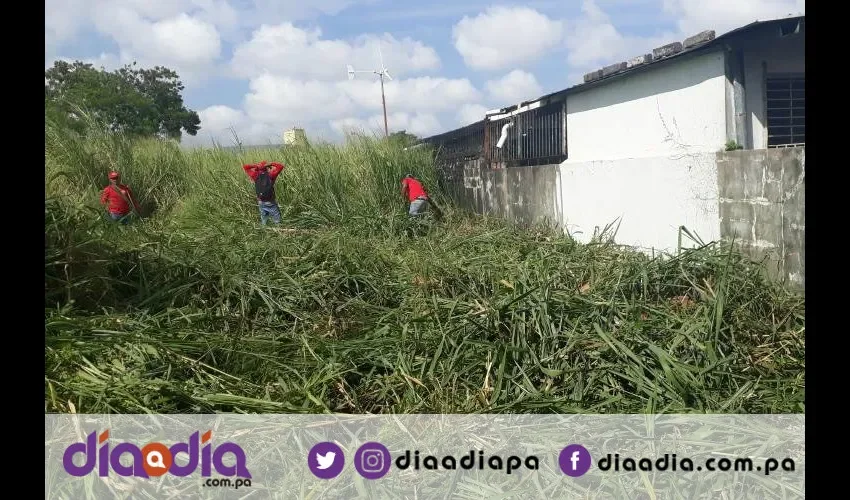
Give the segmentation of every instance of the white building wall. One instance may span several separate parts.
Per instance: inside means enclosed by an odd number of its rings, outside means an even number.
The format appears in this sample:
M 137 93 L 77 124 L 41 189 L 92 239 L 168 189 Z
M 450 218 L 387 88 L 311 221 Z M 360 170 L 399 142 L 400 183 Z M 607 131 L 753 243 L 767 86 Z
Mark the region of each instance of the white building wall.
M 560 203 L 565 229 L 579 241 L 587 243 L 593 236 L 595 230 L 601 231 L 607 224 L 620 222 L 615 239 L 617 243 L 669 252 L 675 251 L 679 241 L 679 227 L 684 226 L 707 243 L 719 239 L 720 233 L 716 153 L 695 153 L 684 157 L 653 157 L 569 163 L 560 166 Z M 685 247 L 697 246 L 684 235 L 681 243 Z
M 696 56 L 684 57 L 634 75 L 630 75 L 567 97 L 567 135 L 568 163 L 598 160 L 651 157 L 722 149 L 726 142 L 725 85 L 725 63 L 722 51 Z
M 565 227 L 578 241 L 586 242 L 610 223 L 619 223 L 615 242 L 650 250 L 674 252 L 679 244 L 679 227 L 683 226 L 706 242 L 718 239 L 720 234 L 716 154 L 726 143 L 725 59 L 721 51 L 677 61 L 567 97 L 567 126 L 569 159 L 560 165 L 559 200 Z M 687 247 L 697 245 L 683 236 L 682 245 Z

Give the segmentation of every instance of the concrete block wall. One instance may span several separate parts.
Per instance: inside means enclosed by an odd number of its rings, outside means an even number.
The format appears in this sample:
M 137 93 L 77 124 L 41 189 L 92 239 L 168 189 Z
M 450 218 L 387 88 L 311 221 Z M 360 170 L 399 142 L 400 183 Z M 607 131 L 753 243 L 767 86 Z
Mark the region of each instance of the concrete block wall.
M 456 178 L 447 183 L 447 191 L 454 193 L 454 200 L 461 206 L 477 213 L 501 217 L 523 224 L 531 224 L 547 222 L 560 224 L 561 210 L 558 204 L 558 184 L 559 168 L 558 164 L 528 167 L 517 167 L 505 169 L 494 169 L 482 168 L 480 160 L 471 160 L 464 163 L 462 183 Z
M 526 224 L 549 221 L 568 229 L 578 224 L 589 236 L 594 225 L 603 226 L 618 217 L 623 219 L 617 239 L 620 243 L 674 253 L 678 238 L 677 227 L 683 225 L 707 242 L 720 238 L 735 239 L 742 251 L 757 261 L 766 260 L 768 275 L 804 292 L 805 282 L 805 147 L 763 150 L 745 150 L 696 155 L 680 158 L 656 158 L 498 169 L 484 168 L 478 159 L 453 165 L 454 176 L 447 180 L 445 188 L 460 206 L 478 213 L 502 217 Z
M 740 242 L 740 248 L 754 260 L 765 259 L 769 275 L 801 290 L 805 288 L 805 147 L 759 150 L 743 150 L 717 153 L 717 170 L 719 194 L 720 233 L 722 237 Z
M 437 165 L 438 182 L 442 191 L 451 198 L 459 205 L 466 209 L 474 211 L 475 207 L 469 199 L 469 195 L 464 188 L 464 170 L 467 162 L 458 161 Z

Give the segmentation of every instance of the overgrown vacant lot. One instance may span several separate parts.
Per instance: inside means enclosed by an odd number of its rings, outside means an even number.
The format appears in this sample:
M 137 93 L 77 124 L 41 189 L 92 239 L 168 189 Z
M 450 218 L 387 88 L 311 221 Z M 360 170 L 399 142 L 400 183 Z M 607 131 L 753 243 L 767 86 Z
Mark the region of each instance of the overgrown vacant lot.
M 353 139 L 344 147 L 323 146 L 238 153 L 221 149 L 186 152 L 167 142 L 133 142 L 116 135 L 95 134 L 80 138 L 46 125 L 45 294 L 45 408 L 47 412 L 126 413 L 292 412 L 459 413 L 803 412 L 805 408 L 805 300 L 762 280 L 759 269 L 725 248 L 713 244 L 669 258 L 651 258 L 601 240 L 585 246 L 544 228 L 525 229 L 459 212 L 442 199 L 446 217 L 441 223 L 410 225 L 397 187 L 400 177 L 410 170 L 436 191 L 436 177 L 429 154 L 367 139 Z M 277 185 L 285 229 L 261 228 L 251 185 L 239 166 L 262 159 L 282 161 L 288 166 Z M 117 168 L 144 204 L 145 219 L 125 228 L 107 223 L 96 204 L 110 168 Z

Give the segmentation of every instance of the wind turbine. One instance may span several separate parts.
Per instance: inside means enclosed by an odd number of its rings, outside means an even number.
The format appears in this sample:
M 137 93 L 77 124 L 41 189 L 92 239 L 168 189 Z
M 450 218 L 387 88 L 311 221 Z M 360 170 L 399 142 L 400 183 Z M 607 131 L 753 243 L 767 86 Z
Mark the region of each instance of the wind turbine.
M 353 81 L 356 73 L 373 73 L 378 75 L 380 79 L 384 121 L 385 129 L 385 136 L 388 137 L 388 129 L 387 118 L 386 103 L 384 89 L 384 78 L 392 82 L 392 78 L 384 65 L 380 46 L 380 42 L 378 42 L 378 49 L 381 66 L 381 70 L 375 70 L 371 71 L 365 70 L 355 70 L 351 65 L 347 65 L 348 79 Z

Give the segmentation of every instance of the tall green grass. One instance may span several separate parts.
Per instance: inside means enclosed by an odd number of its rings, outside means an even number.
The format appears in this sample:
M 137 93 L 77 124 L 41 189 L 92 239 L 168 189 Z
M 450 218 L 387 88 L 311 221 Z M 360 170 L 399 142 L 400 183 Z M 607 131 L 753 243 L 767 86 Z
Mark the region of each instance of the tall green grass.
M 653 258 L 616 246 L 606 236 L 584 246 L 546 227 L 523 229 L 507 222 L 466 214 L 453 208 L 441 194 L 430 155 L 420 148 L 407 151 L 377 139 L 352 136 L 345 146 L 320 145 L 239 152 L 220 148 L 188 151 L 165 141 L 130 142 L 119 135 L 93 131 L 81 138 L 46 123 L 45 290 L 45 410 L 51 412 L 125 413 L 266 412 L 438 413 L 633 412 L 803 412 L 805 407 L 804 299 L 764 280 L 758 267 L 723 245 L 712 244 L 671 257 Z M 281 161 L 287 166 L 276 187 L 283 214 L 283 229 L 261 228 L 251 186 L 240 164 L 260 160 Z M 143 219 L 123 228 L 106 222 L 96 201 L 109 169 L 118 168 L 145 206 Z M 424 179 L 447 213 L 440 223 L 408 221 L 398 179 L 409 171 Z

